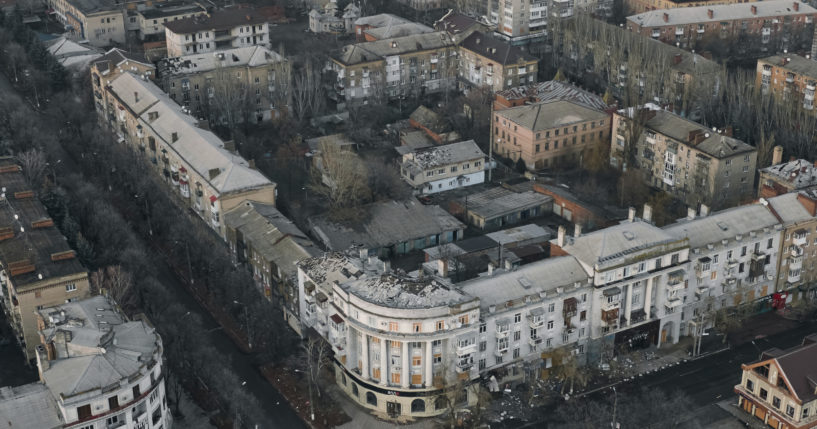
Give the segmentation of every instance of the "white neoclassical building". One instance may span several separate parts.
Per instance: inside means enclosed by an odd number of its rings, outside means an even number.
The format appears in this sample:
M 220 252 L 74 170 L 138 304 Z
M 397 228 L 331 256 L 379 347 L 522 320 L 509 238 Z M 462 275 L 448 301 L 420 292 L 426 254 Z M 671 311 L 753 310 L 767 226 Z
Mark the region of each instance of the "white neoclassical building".
M 50 392 L 58 411 L 60 427 L 83 429 L 171 429 L 172 417 L 167 405 L 162 360 L 162 339 L 146 319 L 128 320 L 117 308 L 114 302 L 103 296 L 96 296 L 88 299 L 39 310 L 37 314 L 43 344 L 36 349 L 41 381 Z

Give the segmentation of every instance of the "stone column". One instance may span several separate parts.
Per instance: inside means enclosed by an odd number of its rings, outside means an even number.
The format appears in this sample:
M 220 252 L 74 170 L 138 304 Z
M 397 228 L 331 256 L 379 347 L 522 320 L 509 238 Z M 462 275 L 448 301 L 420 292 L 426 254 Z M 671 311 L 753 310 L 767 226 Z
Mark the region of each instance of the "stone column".
M 402 361 L 401 370 L 401 387 L 406 388 L 410 388 L 410 375 L 409 344 L 407 341 L 403 341 L 402 345 L 401 356 Z
M 425 361 L 424 359 L 425 371 L 424 378 L 426 387 L 431 387 L 433 384 L 433 367 L 432 363 L 433 359 L 432 346 L 432 342 L 428 340 L 425 344 Z
M 369 356 L 368 339 L 368 335 L 360 331 L 359 341 L 361 342 L 361 375 L 364 380 L 368 380 L 370 378 L 369 365 Z
M 632 293 L 633 285 L 631 282 L 627 287 L 626 300 L 624 304 L 626 305 L 626 325 L 629 326 L 631 325 L 631 321 L 632 299 Z
M 646 316 L 646 320 L 649 320 L 651 315 L 651 309 L 652 287 L 652 278 L 648 278 L 647 281 L 645 296 L 644 308 Z
M 389 361 L 387 345 L 387 341 L 385 338 L 381 338 L 380 345 L 380 367 L 381 375 L 380 379 L 379 384 L 385 386 L 387 385 L 389 376 L 388 369 L 388 361 Z

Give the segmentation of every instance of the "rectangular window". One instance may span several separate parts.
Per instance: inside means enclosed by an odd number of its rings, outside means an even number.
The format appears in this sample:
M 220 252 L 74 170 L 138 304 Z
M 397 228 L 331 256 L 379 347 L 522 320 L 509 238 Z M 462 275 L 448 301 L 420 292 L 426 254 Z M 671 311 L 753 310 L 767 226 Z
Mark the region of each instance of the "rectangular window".
M 753 392 L 754 390 L 754 385 L 751 379 L 747 379 L 746 384 L 746 388 L 749 392 Z
M 389 322 L 389 331 L 398 331 L 399 327 L 398 323 L 396 322 Z
M 444 328 L 444 321 L 437 321 L 436 324 L 436 330 L 443 330 Z
M 772 403 L 774 407 L 779 409 L 781 406 L 781 399 L 775 396 L 773 396 Z
M 66 292 L 70 292 L 78 290 L 75 284 L 68 284 L 65 286 Z
M 412 366 L 421 366 L 422 362 L 422 358 L 419 356 L 413 356 L 412 359 Z
M 417 333 L 422 331 L 421 330 L 422 324 L 420 323 L 413 323 L 413 327 L 412 328 L 413 332 Z

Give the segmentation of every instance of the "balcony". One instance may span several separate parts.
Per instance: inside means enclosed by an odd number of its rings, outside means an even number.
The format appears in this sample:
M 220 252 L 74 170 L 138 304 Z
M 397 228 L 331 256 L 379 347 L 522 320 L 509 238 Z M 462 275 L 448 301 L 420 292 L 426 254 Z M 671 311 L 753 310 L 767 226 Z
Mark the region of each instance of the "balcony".
M 473 367 L 474 366 L 473 362 L 458 362 L 456 365 L 456 372 L 459 373 L 464 373 L 470 371 Z
M 501 356 L 507 353 L 509 349 L 508 346 L 503 347 L 505 348 L 499 348 L 495 349 L 494 354 L 496 356 Z
M 495 332 L 497 340 L 498 339 L 507 338 L 509 333 L 509 329 L 505 329 L 503 330 L 497 329 Z
M 787 278 L 787 282 L 791 283 L 795 283 L 800 281 L 801 275 L 801 269 L 789 269 L 788 272 Z
M 672 310 L 682 305 L 682 301 L 679 297 L 675 296 L 671 296 L 673 297 L 668 297 L 666 303 L 665 301 L 665 305 L 668 310 Z
M 804 246 L 807 242 L 807 231 L 803 229 L 798 229 L 800 230 L 795 231 L 792 238 L 792 244 L 796 246 Z
M 543 340 L 543 338 L 530 338 L 528 342 L 530 346 L 530 347 L 534 348 L 542 344 Z
M 695 294 L 698 299 L 700 299 L 703 297 L 708 295 L 708 290 L 710 290 L 706 287 L 702 286 L 696 289 Z
M 460 356 L 468 355 L 472 353 L 476 352 L 477 346 L 476 342 L 472 342 L 472 343 L 463 346 L 459 345 L 457 346 L 456 351 L 457 355 Z

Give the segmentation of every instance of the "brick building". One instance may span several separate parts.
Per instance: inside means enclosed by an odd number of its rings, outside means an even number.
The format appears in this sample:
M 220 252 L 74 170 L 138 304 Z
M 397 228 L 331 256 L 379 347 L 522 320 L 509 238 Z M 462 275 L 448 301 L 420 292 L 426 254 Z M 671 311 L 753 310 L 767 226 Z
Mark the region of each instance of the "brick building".
M 625 0 L 624 4 L 626 12 L 632 14 L 637 14 L 649 11 L 663 9 L 672 9 L 692 7 L 723 5 L 741 3 L 749 3 L 755 0 L 665 0 Z
M 534 84 L 537 80 L 538 64 L 538 59 L 507 42 L 491 37 L 484 33 L 476 31 L 461 42 L 459 46 L 459 70 L 460 86 L 465 89 L 488 86 L 493 91 L 500 91 L 517 86 Z
M 759 170 L 759 176 L 758 197 L 765 198 L 769 198 L 787 193 L 817 188 L 817 162 L 813 163 L 806 160 L 792 158 L 786 163 L 781 162 L 782 152 L 782 147 L 777 146 L 774 151 L 773 165 Z
M 757 60 L 756 84 L 765 94 L 773 94 L 785 101 L 802 104 L 803 108 L 809 110 L 814 110 L 815 85 L 817 87 L 817 61 L 791 54 L 773 56 Z
M 521 159 L 530 170 L 565 166 L 571 164 L 582 164 L 583 160 L 609 142 L 610 134 L 610 115 L 605 112 L 589 108 L 574 102 L 559 100 L 515 107 L 493 112 L 492 124 L 493 132 L 492 139 L 493 150 L 496 154 L 510 159 L 515 162 Z
M 627 29 L 646 37 L 650 37 L 672 45 L 678 44 L 684 48 L 694 48 L 696 44 L 708 39 L 723 39 L 759 42 L 761 51 L 774 51 L 787 48 L 791 39 L 811 27 L 817 9 L 799 1 L 776 0 L 742 4 L 714 5 L 648 11 L 627 17 Z

